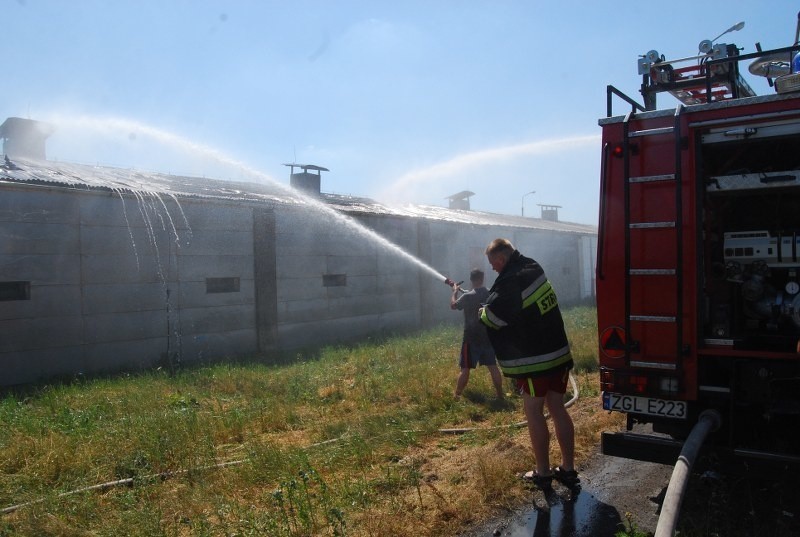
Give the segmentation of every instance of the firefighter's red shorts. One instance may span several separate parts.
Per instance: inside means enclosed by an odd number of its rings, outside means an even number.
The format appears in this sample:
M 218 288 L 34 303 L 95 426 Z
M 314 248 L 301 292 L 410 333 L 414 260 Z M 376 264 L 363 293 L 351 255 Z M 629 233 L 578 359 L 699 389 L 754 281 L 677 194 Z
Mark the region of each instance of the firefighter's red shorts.
M 517 388 L 520 394 L 526 393 L 534 397 L 544 397 L 548 391 L 552 391 L 562 394 L 566 393 L 567 382 L 569 375 L 569 368 L 565 367 L 560 367 L 545 375 L 533 377 L 521 378 L 516 379 Z

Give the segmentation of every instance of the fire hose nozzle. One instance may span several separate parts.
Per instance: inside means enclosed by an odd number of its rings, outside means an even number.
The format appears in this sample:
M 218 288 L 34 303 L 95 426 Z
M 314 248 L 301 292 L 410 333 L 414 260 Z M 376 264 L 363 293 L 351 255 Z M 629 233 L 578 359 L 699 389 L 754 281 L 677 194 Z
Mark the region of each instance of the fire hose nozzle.
M 455 282 L 455 281 L 449 278 L 445 278 L 444 283 L 449 286 L 451 287 L 456 286 L 460 286 L 463 282 L 464 284 L 463 280 L 459 282 Z

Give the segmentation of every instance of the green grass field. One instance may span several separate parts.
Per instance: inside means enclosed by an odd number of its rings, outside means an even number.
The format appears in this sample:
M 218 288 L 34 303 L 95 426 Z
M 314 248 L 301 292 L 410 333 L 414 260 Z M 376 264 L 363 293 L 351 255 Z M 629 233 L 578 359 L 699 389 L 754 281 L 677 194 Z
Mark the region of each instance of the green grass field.
M 529 447 L 516 424 L 523 418 L 517 398 L 494 402 L 488 373 L 480 368 L 473 373 L 463 401 L 452 400 L 461 327 L 453 326 L 374 343 L 324 349 L 312 358 L 299 355 L 287 365 L 229 364 L 182 370 L 171 376 L 162 371 L 36 387 L 24 394 L 6 395 L 0 402 L 0 504 L 0 535 L 287 535 L 409 535 L 448 535 L 499 504 L 514 502 L 513 470 L 530 462 Z M 574 308 L 564 313 L 584 396 L 597 395 L 596 325 L 594 308 Z M 459 501 L 480 502 L 470 515 L 456 514 Z M 454 427 L 476 429 L 458 436 L 444 435 L 440 430 Z M 468 453 L 481 455 L 465 461 L 459 458 Z

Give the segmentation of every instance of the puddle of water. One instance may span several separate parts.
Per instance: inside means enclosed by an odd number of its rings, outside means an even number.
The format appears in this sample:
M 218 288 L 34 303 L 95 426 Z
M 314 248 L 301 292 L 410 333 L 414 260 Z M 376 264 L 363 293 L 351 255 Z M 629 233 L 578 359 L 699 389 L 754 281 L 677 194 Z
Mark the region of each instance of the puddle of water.
M 598 500 L 596 496 L 584 489 L 574 496 L 562 489 L 545 494 L 540 491 L 533 491 L 535 507 L 521 512 L 506 522 L 485 527 L 477 533 L 469 534 L 473 537 L 591 537 L 613 536 L 622 528 L 620 515 L 615 508 Z

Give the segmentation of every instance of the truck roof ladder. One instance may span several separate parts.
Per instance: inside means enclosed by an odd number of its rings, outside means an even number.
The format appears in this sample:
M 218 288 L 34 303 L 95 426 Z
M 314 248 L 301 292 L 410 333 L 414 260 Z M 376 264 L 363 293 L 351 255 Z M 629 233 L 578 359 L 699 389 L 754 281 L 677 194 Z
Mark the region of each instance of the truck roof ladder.
M 682 357 L 685 353 L 682 337 L 683 329 L 682 316 L 683 306 L 682 199 L 682 179 L 681 175 L 683 143 L 681 135 L 681 113 L 684 105 L 679 104 L 675 110 L 673 126 L 631 132 L 631 121 L 635 111 L 630 112 L 623 121 L 624 197 L 625 250 L 624 254 L 625 282 L 625 330 L 629 342 L 625 350 L 625 358 L 628 365 L 661 369 L 679 369 Z M 674 141 L 674 173 L 646 176 L 630 176 L 632 143 L 630 139 L 671 135 Z M 634 184 L 642 197 L 655 194 L 654 185 L 660 186 L 662 193 L 665 182 L 673 186 L 675 208 L 674 221 L 631 221 L 631 190 Z M 642 240 L 632 241 L 632 234 L 646 234 L 655 230 L 667 230 L 671 236 L 672 247 L 675 252 L 675 265 L 648 269 L 642 266 L 645 253 L 639 250 Z M 671 279 L 675 287 L 675 311 L 662 311 L 657 314 L 637 312 L 632 312 L 632 280 L 637 279 L 637 287 L 646 297 L 647 291 L 663 285 L 664 278 Z M 633 323 L 670 323 L 674 329 L 674 347 L 653 350 L 633 361 L 630 354 L 642 352 L 636 332 L 631 331 Z M 639 144 L 639 158 L 647 159 L 646 150 L 647 144 Z M 663 361 L 663 356 L 672 356 L 673 351 L 675 358 L 671 361 Z M 657 360 L 656 355 L 661 356 L 662 360 Z M 671 346 L 664 342 L 663 346 Z

